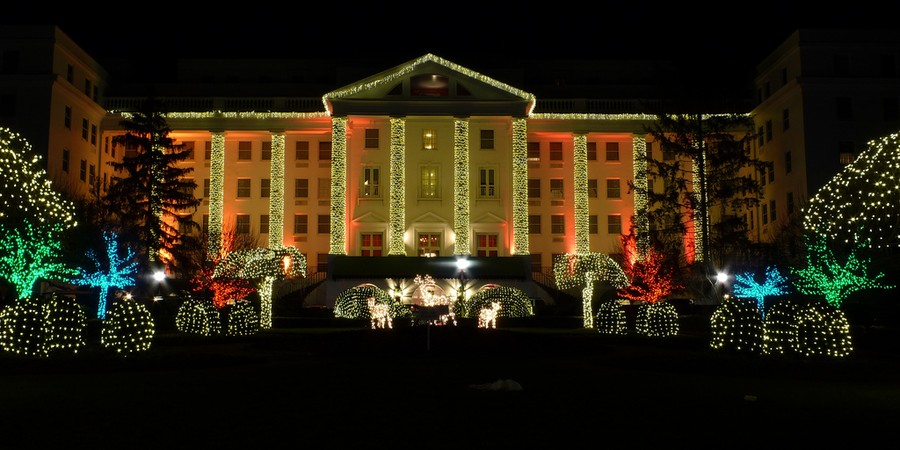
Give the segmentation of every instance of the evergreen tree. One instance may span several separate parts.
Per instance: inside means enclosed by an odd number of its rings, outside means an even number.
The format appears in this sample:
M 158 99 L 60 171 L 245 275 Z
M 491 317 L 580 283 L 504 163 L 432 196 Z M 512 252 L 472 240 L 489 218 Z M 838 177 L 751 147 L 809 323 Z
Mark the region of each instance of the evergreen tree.
M 178 144 L 169 136 L 170 130 L 164 116 L 162 105 L 151 98 L 143 104 L 141 109 L 120 123 L 126 134 L 114 137 L 114 144 L 126 146 L 127 151 L 121 162 L 110 162 L 116 173 L 104 199 L 109 211 L 116 216 L 123 229 L 123 234 L 129 235 L 136 243 L 139 249 L 138 254 L 147 256 L 140 262 L 144 270 L 161 263 L 177 267 L 188 248 L 196 244 L 191 236 L 181 234 L 179 230 L 199 228 L 190 216 L 201 202 L 192 194 L 197 185 L 185 176 L 192 172 L 192 168 L 178 166 L 179 162 L 186 160 L 189 156 L 189 150 Z

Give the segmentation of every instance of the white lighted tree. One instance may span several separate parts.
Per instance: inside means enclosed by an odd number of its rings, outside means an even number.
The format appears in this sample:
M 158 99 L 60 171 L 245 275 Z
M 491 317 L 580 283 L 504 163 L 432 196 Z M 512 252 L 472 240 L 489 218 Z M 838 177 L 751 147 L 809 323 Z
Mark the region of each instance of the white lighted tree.
M 607 255 L 600 253 L 587 252 L 582 253 L 558 255 L 554 260 L 554 274 L 558 288 L 565 289 L 583 285 L 582 295 L 583 299 L 583 322 L 585 328 L 593 328 L 593 313 L 592 309 L 593 285 L 595 281 L 604 281 L 616 288 L 621 288 L 628 285 L 628 281 L 621 267 Z

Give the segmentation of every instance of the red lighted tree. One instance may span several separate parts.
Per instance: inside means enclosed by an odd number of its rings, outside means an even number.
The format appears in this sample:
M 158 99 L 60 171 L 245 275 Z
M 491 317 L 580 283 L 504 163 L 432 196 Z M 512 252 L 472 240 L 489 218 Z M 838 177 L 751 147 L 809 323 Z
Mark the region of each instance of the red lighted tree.
M 213 278 L 215 270 L 228 254 L 234 251 L 255 247 L 255 238 L 237 234 L 233 228 L 225 228 L 222 233 L 222 240 L 218 254 L 207 258 L 204 251 L 204 255 L 200 255 L 199 268 L 191 280 L 192 292 L 212 292 L 214 306 L 220 309 L 227 305 L 228 301 L 232 299 L 241 299 L 245 298 L 256 290 L 251 280 L 240 278 Z M 208 245 L 203 245 L 198 248 L 207 249 Z
M 631 281 L 630 285 L 619 290 L 619 297 L 634 301 L 643 301 L 649 303 L 657 303 L 675 290 L 682 288 L 675 282 L 673 271 L 665 269 L 664 258 L 662 254 L 651 247 L 643 260 L 630 261 L 626 256 L 624 271 Z

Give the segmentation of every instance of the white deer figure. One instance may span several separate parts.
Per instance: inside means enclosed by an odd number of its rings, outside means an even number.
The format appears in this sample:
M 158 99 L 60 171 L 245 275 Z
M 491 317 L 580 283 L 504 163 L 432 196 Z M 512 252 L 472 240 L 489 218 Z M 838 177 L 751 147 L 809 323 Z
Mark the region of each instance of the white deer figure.
M 381 328 L 392 328 L 392 320 L 390 316 L 389 305 L 385 304 L 377 304 L 374 298 L 368 298 L 368 306 L 370 314 L 371 324 L 372 329 Z
M 478 328 L 496 328 L 496 321 L 499 311 L 501 307 L 499 302 L 491 302 L 491 308 L 482 308 L 479 313 L 479 317 Z

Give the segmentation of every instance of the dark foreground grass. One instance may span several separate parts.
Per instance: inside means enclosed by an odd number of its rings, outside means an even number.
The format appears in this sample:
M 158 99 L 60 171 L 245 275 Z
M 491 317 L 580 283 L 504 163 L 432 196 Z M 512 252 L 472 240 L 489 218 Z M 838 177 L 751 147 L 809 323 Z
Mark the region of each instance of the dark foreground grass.
M 856 339 L 857 353 L 844 360 L 802 360 L 721 353 L 708 350 L 708 337 L 695 330 L 666 340 L 631 336 L 612 337 L 574 328 L 519 327 L 484 330 L 467 327 L 405 327 L 392 330 L 372 330 L 361 328 L 280 328 L 244 338 L 199 338 L 170 333 L 159 334 L 151 351 L 126 359 L 92 348 L 73 357 L 41 360 L 1 356 L 0 361 L 0 448 L 201 448 L 348 448 L 362 445 L 380 448 L 574 448 L 578 447 L 651 448 L 672 444 L 703 448 L 742 448 L 835 445 L 850 439 L 857 445 L 893 436 L 900 413 L 900 362 L 893 330 L 870 329 Z M 521 391 L 491 390 L 497 380 L 514 380 Z

